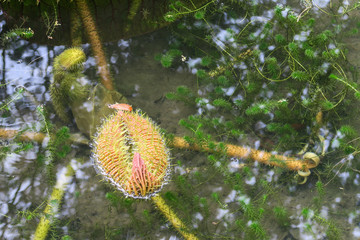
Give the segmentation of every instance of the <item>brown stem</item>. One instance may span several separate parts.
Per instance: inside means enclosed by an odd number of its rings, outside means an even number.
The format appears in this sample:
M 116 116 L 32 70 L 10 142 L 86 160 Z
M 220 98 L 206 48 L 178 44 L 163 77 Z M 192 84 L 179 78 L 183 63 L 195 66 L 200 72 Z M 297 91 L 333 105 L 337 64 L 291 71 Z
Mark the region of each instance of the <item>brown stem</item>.
M 312 162 L 276 154 L 271 154 L 271 153 L 250 148 L 250 147 L 239 146 L 230 144 L 225 144 L 227 156 L 233 157 L 251 159 L 267 165 L 276 166 L 296 171 L 300 170 L 303 171 L 316 167 L 317 165 Z M 201 151 L 213 152 L 215 151 L 205 146 L 200 146 L 196 144 L 190 144 L 181 137 L 174 137 L 174 139 L 168 143 L 172 147 L 182 149 L 188 149 L 192 150 Z M 45 134 L 41 133 L 29 132 L 25 132 L 18 136 L 20 140 L 25 141 L 36 141 L 40 143 L 44 140 Z M 19 132 L 15 130 L 8 130 L 0 128 L 0 138 L 4 138 L 6 139 L 15 137 Z M 83 144 L 88 144 L 88 141 L 80 138 L 80 135 L 72 134 L 70 138 L 72 141 Z
M 73 9 L 70 10 L 71 29 L 70 28 L 71 44 L 74 48 L 75 46 L 80 47 L 82 43 L 82 26 L 80 17 L 76 11 L 74 7 Z
M 112 79 L 103 48 L 96 26 L 91 14 L 89 7 L 86 0 L 75 0 L 76 4 L 80 14 L 84 26 L 86 31 L 89 38 L 93 53 L 97 62 L 98 68 L 101 78 L 102 83 L 106 89 L 110 90 L 114 90 L 112 82 Z
M 172 224 L 182 235 L 186 240 L 198 240 L 198 238 L 192 233 L 188 230 L 186 226 L 182 221 L 170 207 L 166 204 L 165 200 L 158 194 L 151 198 L 157 207 L 166 217 Z
M 316 167 L 315 165 L 309 162 L 294 158 L 276 154 L 275 155 L 265 151 L 256 150 L 249 147 L 245 147 L 229 144 L 225 144 L 226 150 L 227 155 L 233 157 L 251 159 L 268 165 L 281 167 L 296 171 L 301 170 L 305 170 Z M 196 144 L 190 144 L 180 137 L 176 137 L 169 143 L 173 147 L 183 149 L 189 149 L 193 150 L 200 151 L 214 152 L 215 151 L 205 146 L 200 146 Z
M 29 132 L 25 132 L 18 136 L 20 141 L 35 141 L 39 143 L 42 143 L 46 135 L 42 133 Z M 9 130 L 1 128 L 0 129 L 0 138 L 5 139 L 9 139 L 14 137 L 18 135 L 20 133 L 16 130 Z
M 18 130 L 10 130 L 2 128 L 0 128 L 0 139 L 10 139 L 16 137 L 21 141 L 34 141 L 40 143 L 42 143 L 46 137 L 47 136 L 43 133 L 31 132 L 25 132 L 20 134 Z M 81 144 L 89 145 L 89 141 L 83 136 L 80 134 L 75 134 L 70 134 L 70 141 Z

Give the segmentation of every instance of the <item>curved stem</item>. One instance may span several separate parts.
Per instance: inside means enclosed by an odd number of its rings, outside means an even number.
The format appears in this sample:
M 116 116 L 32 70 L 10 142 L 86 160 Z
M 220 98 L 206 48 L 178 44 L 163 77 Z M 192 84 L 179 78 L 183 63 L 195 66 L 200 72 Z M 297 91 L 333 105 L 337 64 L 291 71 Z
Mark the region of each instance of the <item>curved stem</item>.
M 93 53 L 96 59 L 102 83 L 106 89 L 110 90 L 114 90 L 112 82 L 112 78 L 110 72 L 106 59 L 103 47 L 93 18 L 86 0 L 75 0 L 78 9 L 84 26 L 90 41 Z
M 227 155 L 233 157 L 251 159 L 267 165 L 275 166 L 283 168 L 287 168 L 294 171 L 310 169 L 316 167 L 312 164 L 303 160 L 295 158 L 277 154 L 272 154 L 268 152 L 254 149 L 244 146 L 239 146 L 231 144 L 224 144 L 226 148 Z M 200 146 L 196 144 L 190 144 L 181 137 L 175 137 L 169 142 L 169 146 L 181 149 L 187 149 L 191 150 L 200 151 L 214 152 L 215 151 L 205 146 Z M 43 141 L 46 136 L 42 133 L 29 132 L 25 132 L 18 136 L 20 140 L 25 141 L 36 141 L 40 143 Z M 0 127 L 0 138 L 8 139 L 14 137 L 20 133 L 15 130 L 7 130 Z M 80 135 L 74 134 L 70 135 L 70 140 L 82 144 L 88 144 L 88 141 Z
M 64 171 L 59 176 L 56 184 L 50 196 L 46 207 L 32 239 L 37 240 L 45 240 L 49 230 L 54 220 L 55 216 L 58 212 L 65 190 L 67 186 L 70 182 L 74 173 L 74 170 L 70 162 Z
M 172 209 L 168 206 L 163 198 L 158 194 L 151 198 L 155 204 L 158 208 L 166 217 L 172 224 L 183 237 L 188 240 L 196 240 L 198 239 L 194 234 L 190 233 L 186 226 L 177 216 Z
M 304 170 L 315 167 L 314 165 L 310 163 L 303 160 L 276 154 L 272 154 L 268 152 L 254 149 L 244 146 L 240 146 L 229 144 L 225 144 L 226 150 L 227 155 L 233 157 L 251 159 L 267 165 L 276 166 L 283 168 L 287 168 L 296 171 L 300 170 Z M 204 151 L 213 152 L 215 151 L 205 146 L 200 146 L 196 144 L 190 144 L 186 142 L 183 138 L 179 137 L 173 137 L 175 138 L 169 143 L 174 147 L 182 149 L 189 149 L 199 151 L 203 150 Z

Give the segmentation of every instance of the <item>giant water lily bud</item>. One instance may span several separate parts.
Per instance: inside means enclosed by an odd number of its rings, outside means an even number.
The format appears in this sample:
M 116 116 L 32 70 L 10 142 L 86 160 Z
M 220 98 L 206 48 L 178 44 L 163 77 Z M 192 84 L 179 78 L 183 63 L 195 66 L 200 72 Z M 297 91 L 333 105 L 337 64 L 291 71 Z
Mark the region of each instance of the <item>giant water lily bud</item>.
M 166 180 L 169 170 L 169 152 L 165 145 L 165 141 L 158 128 L 154 122 L 139 111 L 133 112 L 130 106 L 126 104 L 114 104 L 109 107 L 118 109 L 118 112 L 106 119 L 100 128 L 94 140 L 94 147 L 93 151 L 95 164 L 100 173 L 127 196 L 138 198 L 149 198 L 159 191 Z
M 69 48 L 67 49 L 54 59 L 54 71 L 78 71 L 78 70 L 82 71 L 83 69 L 83 64 L 86 60 L 86 56 L 82 49 L 78 47 L 72 47 L 74 48 Z
M 50 93 L 55 110 L 58 116 L 65 122 L 70 122 L 70 117 L 67 110 L 70 104 L 76 101 L 81 102 L 88 97 L 90 85 L 88 83 L 85 79 L 82 73 L 83 69 L 83 64 L 86 60 L 86 56 L 81 48 L 74 47 L 66 50 L 54 59 L 53 68 L 53 81 L 50 87 Z

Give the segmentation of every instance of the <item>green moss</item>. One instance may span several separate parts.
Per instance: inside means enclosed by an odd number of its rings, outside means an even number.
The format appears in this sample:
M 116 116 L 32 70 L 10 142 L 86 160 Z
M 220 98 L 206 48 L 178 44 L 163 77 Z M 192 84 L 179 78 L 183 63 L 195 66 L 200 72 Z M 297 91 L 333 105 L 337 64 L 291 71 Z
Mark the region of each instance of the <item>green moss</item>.
M 232 105 L 232 104 L 224 99 L 216 99 L 213 101 L 213 105 L 221 108 L 231 109 Z
M 205 14 L 205 11 L 204 10 L 201 10 L 197 11 L 194 15 L 195 19 L 199 19 L 199 20 L 204 18 Z
M 207 73 L 204 71 L 206 70 L 200 69 L 196 72 L 197 77 L 202 78 L 200 79 L 207 77 Z
M 229 81 L 227 77 L 222 75 L 223 76 L 219 76 L 217 79 L 217 83 L 221 86 L 225 87 L 229 86 L 230 81 Z
M 327 101 L 322 102 L 322 108 L 327 111 L 333 109 L 334 108 L 334 104 L 332 102 L 325 100 Z
M 161 60 L 160 61 L 163 67 L 167 68 L 171 67 L 173 59 L 174 59 L 173 56 L 172 56 L 169 54 L 165 54 L 161 56 Z
M 202 58 L 201 61 L 201 65 L 204 66 L 209 66 L 211 63 L 212 62 L 211 57 L 207 56 L 206 56 Z
M 306 49 L 305 52 L 305 54 L 308 58 L 313 59 L 315 58 L 315 52 L 311 49 Z
M 278 44 L 282 44 L 286 42 L 285 39 L 285 37 L 281 34 L 276 34 L 275 36 L 275 40 Z
M 294 71 L 293 73 L 292 71 L 291 77 L 296 80 L 301 81 L 305 81 L 309 80 L 309 76 L 306 72 L 302 71 Z
M 287 211 L 284 207 L 278 206 L 276 207 L 274 207 L 273 210 L 274 215 L 278 223 L 282 228 L 286 228 L 290 227 L 290 220 Z

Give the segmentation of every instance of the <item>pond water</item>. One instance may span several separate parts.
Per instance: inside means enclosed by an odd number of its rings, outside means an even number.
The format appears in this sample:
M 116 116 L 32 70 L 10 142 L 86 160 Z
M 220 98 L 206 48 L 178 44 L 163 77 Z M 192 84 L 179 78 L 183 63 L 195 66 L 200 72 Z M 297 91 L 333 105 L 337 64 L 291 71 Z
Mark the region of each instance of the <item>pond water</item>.
M 358 156 L 339 154 L 333 140 L 342 137 L 331 124 L 320 127 L 327 144 L 326 153 L 317 169 L 313 170 L 306 183 L 299 185 L 295 179 L 297 173 L 283 170 L 247 160 L 221 156 L 217 162 L 213 163 L 208 158 L 209 153 L 171 148 L 171 178 L 159 193 L 194 234 L 204 239 L 360 239 L 360 180 Z M 55 149 L 48 149 L 49 141 L 37 142 L 22 142 L 12 139 L 0 140 L 0 239 L 32 239 L 47 204 L 58 205 L 58 213 L 45 215 L 52 222 L 47 239 L 184 239 L 160 212 L 152 201 L 126 198 L 96 172 L 91 159 L 91 146 L 69 141 L 54 143 Z M 178 136 L 191 135 L 190 131 L 179 125 L 179 121 L 191 115 L 216 115 L 222 121 L 237 117 L 237 110 L 222 112 L 206 102 L 215 90 L 216 86 L 203 84 L 197 72 L 202 68 L 197 54 L 207 49 L 201 45 L 179 45 L 176 22 L 173 26 L 128 39 L 122 39 L 104 44 L 116 90 L 125 96 L 132 107 L 140 109 L 168 133 Z M 9 110 L 1 110 L 0 128 L 32 132 L 56 131 L 65 125 L 72 133 L 80 133 L 75 122 L 63 123 L 54 111 L 49 88 L 53 78 L 53 60 L 67 47 L 35 44 L 18 38 L 2 50 L 0 65 L 2 75 L 0 92 L 2 107 L 6 104 Z M 248 129 L 237 138 L 230 138 L 225 134 L 209 131 L 217 141 L 228 140 L 234 144 L 277 151 L 277 141 L 264 131 L 267 122 L 250 120 L 252 128 Z M 248 23 L 225 12 L 211 19 L 227 19 L 219 23 L 194 21 L 194 25 L 208 24 L 214 31 L 212 47 L 221 52 L 226 44 L 238 49 L 248 47 L 235 44 L 228 29 L 232 29 L 236 34 Z M 204 102 L 188 104 L 166 98 L 167 92 L 175 92 L 178 86 L 186 86 L 194 91 Z M 87 57 L 84 73 L 87 82 L 94 87 L 99 81 L 96 63 L 88 43 L 82 46 Z M 182 50 L 181 56 L 174 57 L 172 67 L 166 68 L 156 59 L 175 45 Z M 274 3 L 267 3 L 272 8 L 261 10 L 262 16 L 250 18 L 261 26 L 274 16 Z M 55 186 L 65 186 L 62 202 L 47 202 Z M 344 39 L 354 51 L 348 53 L 352 64 L 358 68 L 357 51 L 353 36 Z M 271 99 L 274 94 L 270 82 L 259 95 Z M 232 96 L 239 91 L 237 86 L 223 87 L 224 96 Z M 358 127 L 355 110 L 344 122 Z M 316 137 L 309 150 L 322 154 Z M 298 149 L 288 148 L 288 154 L 294 154 L 306 144 L 307 138 Z M 196 36 L 196 29 L 187 24 L 188 32 Z M 294 11 L 301 12 L 305 7 L 294 4 Z M 320 18 L 321 12 L 314 7 L 311 13 Z M 248 68 L 244 63 L 236 63 L 236 69 Z M 69 164 L 74 168 L 74 174 L 66 174 Z M 318 2 L 324 8 L 330 3 Z M 239 76 L 239 81 L 247 82 L 246 78 Z M 6 24 L 2 14 L 2 28 Z M 332 24 L 325 22 L 318 28 Z M 180 20 L 186 25 L 189 19 Z M 257 72 L 254 67 L 248 72 Z M 236 99 L 245 97 L 239 94 Z

